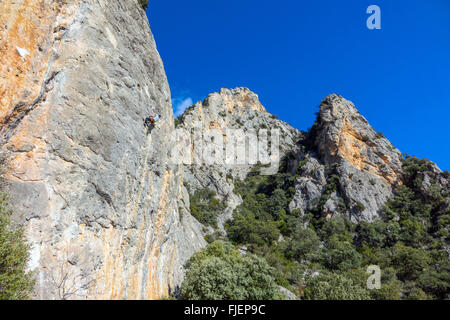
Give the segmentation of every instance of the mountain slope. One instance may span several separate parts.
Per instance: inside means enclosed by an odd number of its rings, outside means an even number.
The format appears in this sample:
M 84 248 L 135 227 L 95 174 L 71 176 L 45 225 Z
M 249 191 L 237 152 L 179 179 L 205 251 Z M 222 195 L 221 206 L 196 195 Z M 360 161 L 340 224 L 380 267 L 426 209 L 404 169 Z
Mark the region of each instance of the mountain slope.
M 352 103 L 337 95 L 330 95 L 322 101 L 317 121 L 308 134 L 300 132 L 267 112 L 258 99 L 257 95 L 246 88 L 224 89 L 217 93 L 210 94 L 205 100 L 194 105 L 178 118 L 178 128 L 187 132 L 217 130 L 228 140 L 226 129 L 242 129 L 242 136 L 251 131 L 280 129 L 279 157 L 280 163 L 297 179 L 293 185 L 295 192 L 289 205 L 291 211 L 295 210 L 303 214 L 319 205 L 330 216 L 337 214 L 348 217 L 353 221 L 371 221 L 379 216 L 381 209 L 387 200 L 393 196 L 393 187 L 400 182 L 402 154 L 381 134 L 376 133 Z M 202 161 L 184 166 L 184 180 L 191 193 L 201 189 L 211 189 L 227 204 L 224 213 L 218 216 L 219 230 L 224 231 L 223 226 L 226 220 L 231 218 L 233 210 L 242 202 L 239 196 L 234 193 L 235 180 L 243 180 L 256 164 L 218 164 L 206 165 Z M 318 200 L 326 191 L 329 178 L 333 175 L 338 178 L 335 189 L 318 205 Z M 202 159 L 202 153 L 205 149 L 192 146 L 193 159 Z M 262 167 L 264 174 L 274 174 L 278 172 L 279 167 L 270 169 Z M 205 144 L 209 144 L 204 133 L 199 139 Z M 200 141 L 194 137 L 193 141 Z
M 215 240 L 231 242 L 238 247 L 242 255 L 255 254 L 265 259 L 273 269 L 267 274 L 273 277 L 283 292 L 306 299 L 444 299 L 449 295 L 450 271 L 449 256 L 450 175 L 427 160 L 403 156 L 384 136 L 373 129 L 352 103 L 333 93 L 322 101 L 316 122 L 307 133 L 300 132 L 267 113 L 248 89 L 239 88 L 232 90 L 224 89 L 188 109 L 178 120 L 180 128 L 192 130 L 196 120 L 200 128 L 217 128 L 227 137 L 226 126 L 243 127 L 259 131 L 263 122 L 272 128 L 279 127 L 285 134 L 280 136 L 280 163 L 274 171 L 260 163 L 235 166 L 193 164 L 184 166 L 186 192 L 185 197 L 190 199 L 187 209 L 205 225 L 204 231 L 213 251 L 223 245 Z M 190 272 L 202 273 L 200 257 L 206 257 L 208 251 L 203 251 L 188 267 L 187 282 L 183 283 L 182 292 L 187 298 L 197 279 Z M 380 267 L 383 275 L 381 289 L 368 291 L 366 270 L 370 265 Z M 225 292 L 205 292 L 221 297 Z M 202 291 L 196 290 L 194 295 L 202 298 Z M 201 281 L 215 281 L 211 275 Z

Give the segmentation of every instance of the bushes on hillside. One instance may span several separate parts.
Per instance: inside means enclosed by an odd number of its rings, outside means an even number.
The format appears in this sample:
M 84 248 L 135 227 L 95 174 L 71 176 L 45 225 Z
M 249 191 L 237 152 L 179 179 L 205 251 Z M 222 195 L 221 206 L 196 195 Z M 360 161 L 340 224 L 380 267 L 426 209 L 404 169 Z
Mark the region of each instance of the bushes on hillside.
M 327 179 L 327 184 L 314 209 L 300 217 L 296 211 L 290 211 L 288 205 L 292 198 L 292 177 L 287 174 L 281 173 L 268 177 L 253 172 L 236 187 L 244 202 L 236 209 L 233 220 L 227 224 L 228 238 L 236 243 L 247 245 L 250 251 L 265 258 L 272 267 L 276 268 L 275 278 L 278 284 L 288 287 L 301 296 L 304 289 L 304 298 L 311 299 L 445 299 L 450 297 L 450 263 L 444 246 L 448 242 L 450 214 L 446 205 L 449 200 L 448 191 L 442 189 L 434 180 L 430 161 L 409 157 L 403 160 L 404 184 L 396 187 L 394 196 L 385 205 L 382 218 L 372 223 L 365 222 L 353 223 L 346 218 L 335 216 L 330 219 L 323 212 L 323 204 L 337 188 L 339 178 L 331 166 Z M 381 290 L 366 290 L 367 275 L 365 271 L 368 265 L 378 265 L 382 270 Z M 423 195 L 423 178 L 426 173 L 431 179 L 427 194 Z
M 26 243 L 22 229 L 17 227 L 12 226 L 10 218 L 11 212 L 7 202 L 6 193 L 0 192 L 0 300 L 22 300 L 30 297 L 34 283 L 31 274 L 26 272 L 26 266 L 29 256 L 29 247 Z
M 365 222 L 353 223 L 346 217 L 336 215 L 330 218 L 324 210 L 324 204 L 334 192 L 339 192 L 339 177 L 334 166 L 328 167 L 327 184 L 313 209 L 302 214 L 297 210 L 290 210 L 289 205 L 295 192 L 295 176 L 288 173 L 287 167 L 277 174 L 270 176 L 259 175 L 258 167 L 251 171 L 244 181 L 235 181 L 235 191 L 241 195 L 243 202 L 234 212 L 232 221 L 226 222 L 227 239 L 248 249 L 249 257 L 243 258 L 225 244 L 211 246 L 207 251 L 198 254 L 192 260 L 184 286 L 185 298 L 220 299 L 230 297 L 243 298 L 243 293 L 237 282 L 237 278 L 247 279 L 248 275 L 243 271 L 248 262 L 242 260 L 249 259 L 263 270 L 270 267 L 271 281 L 288 288 L 299 296 L 308 299 L 450 299 L 450 264 L 446 250 L 450 231 L 449 191 L 442 188 L 438 183 L 437 176 L 441 177 L 427 160 L 408 157 L 403 161 L 403 184 L 395 187 L 395 196 L 386 202 L 381 218 L 371 223 Z M 215 217 L 222 208 L 211 190 L 201 190 L 191 197 L 191 212 L 203 223 L 214 225 Z M 366 281 L 368 276 L 365 271 L 369 265 L 377 265 L 382 269 L 381 289 L 368 291 Z M 425 175 L 427 180 L 427 190 L 423 190 Z M 342 203 L 343 213 L 348 204 Z M 252 297 L 263 296 L 252 292 Z M 224 284 L 218 289 L 216 283 Z M 256 260 L 255 256 L 261 257 L 261 261 Z
M 361 264 L 362 257 L 355 247 L 351 242 L 345 241 L 341 241 L 337 235 L 333 235 L 330 239 L 327 240 L 325 254 L 324 252 L 323 264 L 330 270 L 338 270 L 343 271 L 358 268 Z
M 217 216 L 227 207 L 224 203 L 216 198 L 216 193 L 208 188 L 198 190 L 192 195 L 190 195 L 190 210 L 192 215 L 200 222 L 205 225 L 211 226 L 215 228 L 217 227 Z
M 289 175 L 280 173 L 270 177 L 259 175 L 257 171 L 253 170 L 244 181 L 236 183 L 236 191 L 241 195 L 243 202 L 235 211 L 233 220 L 227 223 L 226 228 L 229 239 L 236 243 L 241 243 L 256 246 L 271 246 L 280 236 L 280 234 L 289 234 L 295 226 L 295 221 L 292 220 L 295 214 L 290 213 L 288 206 L 294 193 L 292 191 L 293 181 Z
M 181 295 L 183 299 L 206 300 L 254 300 L 275 299 L 280 298 L 277 286 L 273 277 L 274 271 L 267 263 L 264 259 L 250 254 L 243 257 L 230 243 L 220 241 L 216 241 L 207 246 L 207 247 L 194 255 L 186 264 L 187 272 L 181 287 Z
M 258 245 L 256 246 L 270 245 L 279 238 L 280 232 L 276 222 L 268 220 L 257 219 L 252 213 L 248 212 L 247 214 L 236 214 L 233 221 L 228 223 L 226 226 L 228 237 L 236 243 L 249 244 Z
M 371 298 L 368 290 L 355 283 L 352 279 L 340 274 L 326 274 L 311 278 L 305 290 L 304 298 L 308 300 L 370 300 Z
M 320 253 L 320 248 L 321 242 L 319 238 L 316 233 L 312 229 L 299 227 L 293 234 L 292 238 L 286 241 L 286 245 L 285 256 L 289 259 L 293 259 L 297 261 L 302 261 L 309 260 L 307 261 L 315 260 L 319 257 Z

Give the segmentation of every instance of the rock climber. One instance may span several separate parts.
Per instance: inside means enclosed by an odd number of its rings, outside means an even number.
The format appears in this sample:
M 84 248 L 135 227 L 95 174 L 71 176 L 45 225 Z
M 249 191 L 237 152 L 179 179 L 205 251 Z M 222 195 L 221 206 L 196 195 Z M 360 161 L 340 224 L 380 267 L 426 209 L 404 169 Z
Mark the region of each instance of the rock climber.
M 158 114 L 154 115 L 152 115 L 148 117 L 144 120 L 145 126 L 147 127 L 149 135 L 151 132 L 155 127 L 160 118 L 160 115 Z

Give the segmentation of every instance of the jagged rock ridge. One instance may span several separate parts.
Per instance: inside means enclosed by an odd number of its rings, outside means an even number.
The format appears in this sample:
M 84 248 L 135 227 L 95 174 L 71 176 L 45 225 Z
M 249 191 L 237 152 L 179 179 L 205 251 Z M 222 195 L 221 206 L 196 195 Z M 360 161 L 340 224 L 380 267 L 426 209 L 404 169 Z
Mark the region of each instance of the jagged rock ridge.
M 339 180 L 335 189 L 321 205 L 328 218 L 336 214 L 345 216 L 354 221 L 372 221 L 378 217 L 384 204 L 393 194 L 393 189 L 396 184 L 401 183 L 401 154 L 384 136 L 373 129 L 351 102 L 334 93 L 322 101 L 317 121 L 307 134 L 299 131 L 268 113 L 258 100 L 257 95 L 246 88 L 231 89 L 223 89 L 217 93 L 210 94 L 205 100 L 190 107 L 180 118 L 180 127 L 189 130 L 196 128 L 216 129 L 224 133 L 227 128 L 245 128 L 245 130 L 257 130 L 264 126 L 268 128 L 280 128 L 281 133 L 280 144 L 280 158 L 288 162 L 287 169 L 297 177 L 295 185 L 296 192 L 289 206 L 291 211 L 297 210 L 300 214 L 304 214 L 318 206 L 318 202 L 327 188 L 331 176 L 336 176 Z M 203 188 L 208 188 L 216 192 L 219 198 L 228 204 L 224 214 L 219 217 L 219 228 L 222 232 L 225 221 L 232 218 L 233 210 L 242 202 L 239 195 L 235 194 L 235 179 L 244 179 L 254 165 L 230 166 L 213 165 L 209 166 L 196 164 L 184 166 L 185 183 L 191 192 Z M 277 172 L 267 172 L 272 175 Z
M 371 221 L 378 216 L 384 204 L 393 194 L 393 186 L 401 181 L 401 161 L 402 155 L 381 133 L 377 133 L 357 110 L 353 104 L 340 96 L 332 94 L 322 101 L 318 118 L 311 130 L 306 145 L 308 151 L 295 156 L 303 160 L 302 166 L 299 170 L 301 176 L 298 180 L 296 188 L 297 192 L 290 206 L 292 210 L 298 209 L 303 213 L 316 205 L 315 201 L 323 192 L 327 184 L 327 176 L 336 175 L 339 179 L 337 189 L 330 196 L 323 209 L 330 215 L 337 214 L 344 215 L 355 221 L 362 220 Z
M 232 139 L 227 134 L 226 129 L 243 129 L 242 133 L 253 131 L 257 133 L 261 130 L 279 130 L 280 147 L 279 154 L 280 159 L 288 153 L 298 150 L 296 143 L 302 136 L 301 132 L 266 111 L 259 100 L 258 96 L 247 88 L 224 89 L 219 92 L 212 93 L 202 102 L 197 103 L 187 110 L 179 119 L 180 124 L 177 128 L 185 129 L 188 133 L 197 128 L 200 132 L 211 129 L 217 130 L 224 135 L 224 139 Z M 237 164 L 223 165 L 219 164 L 211 165 L 195 164 L 184 166 L 184 181 L 192 193 L 199 189 L 206 188 L 215 191 L 220 199 L 225 202 L 227 206 L 223 214 L 218 217 L 219 228 L 222 232 L 225 221 L 232 218 L 233 211 L 242 201 L 239 195 L 234 193 L 234 179 L 244 179 L 255 164 Z M 266 168 L 265 174 L 273 174 L 278 170 L 278 166 Z M 199 149 L 194 149 L 194 159 L 202 159 L 201 154 L 196 153 Z M 263 152 L 268 154 L 272 151 L 265 148 Z M 186 195 L 188 190 L 184 190 Z

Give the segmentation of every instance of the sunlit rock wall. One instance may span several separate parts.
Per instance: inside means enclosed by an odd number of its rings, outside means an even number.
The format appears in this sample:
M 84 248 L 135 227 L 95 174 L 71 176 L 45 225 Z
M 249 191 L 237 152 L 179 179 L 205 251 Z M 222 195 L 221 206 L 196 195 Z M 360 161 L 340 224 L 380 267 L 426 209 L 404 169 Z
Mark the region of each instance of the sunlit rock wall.
M 200 226 L 188 215 L 180 216 L 183 176 L 178 166 L 172 165 L 170 136 L 174 128 L 169 89 L 163 66 L 155 45 L 145 13 L 135 0 L 112 0 L 59 1 L 41 0 L 1 0 L 0 5 L 0 123 L 1 152 L 6 161 L 6 187 L 15 210 L 14 221 L 25 224 L 26 235 L 32 246 L 29 266 L 37 279 L 35 299 L 152 299 L 165 296 L 179 285 L 183 275 L 182 265 L 193 252 L 204 245 Z M 150 113 L 161 113 L 162 120 L 151 136 L 146 133 L 142 120 Z

